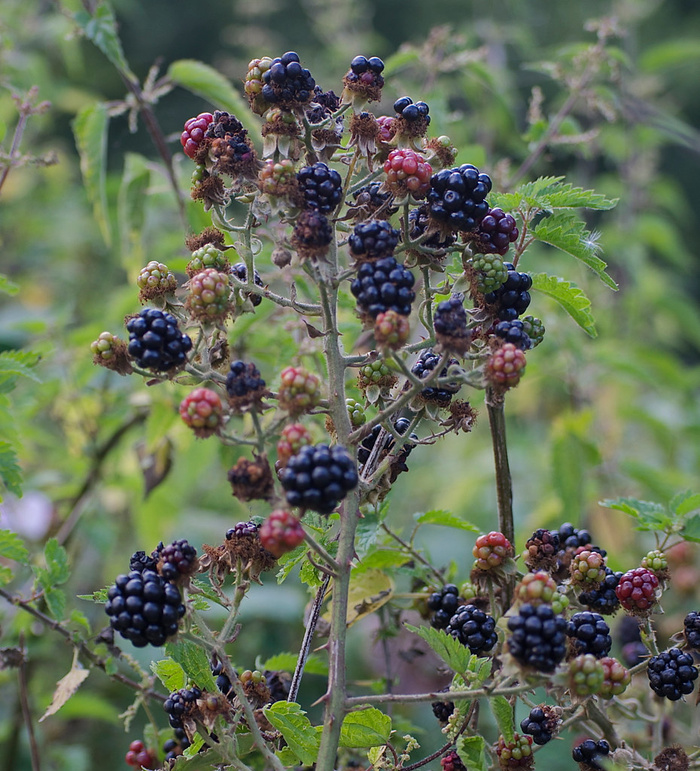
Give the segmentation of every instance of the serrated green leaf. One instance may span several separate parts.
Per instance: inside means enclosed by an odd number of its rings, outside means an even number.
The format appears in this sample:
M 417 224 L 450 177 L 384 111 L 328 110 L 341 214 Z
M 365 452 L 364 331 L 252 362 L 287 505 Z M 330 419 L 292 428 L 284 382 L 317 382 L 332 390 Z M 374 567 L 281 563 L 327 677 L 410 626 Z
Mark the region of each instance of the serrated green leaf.
M 191 680 L 203 690 L 216 693 L 218 689 L 210 668 L 209 659 L 205 650 L 189 640 L 178 640 L 166 643 L 165 650 L 169 657 L 179 664 Z
M 69 621 L 73 623 L 82 628 L 85 632 L 88 637 L 91 633 L 91 627 L 89 621 L 85 615 L 80 611 L 74 608 L 69 615 Z
M 556 276 L 552 276 L 542 273 L 532 274 L 533 284 L 532 288 L 551 298 L 558 303 L 587 334 L 594 338 L 598 336 L 595 326 L 595 321 L 590 310 L 592 304 L 583 291 L 574 284 Z
M 189 59 L 173 61 L 168 70 L 168 75 L 173 82 L 210 102 L 215 107 L 235 114 L 237 118 L 254 136 L 259 134 L 260 127 L 253 117 L 246 102 L 226 78 L 213 68 L 200 61 Z
M 295 670 L 297 662 L 298 654 L 289 652 L 283 652 L 274 655 L 257 666 L 258 669 L 265 670 L 281 670 L 291 672 Z M 304 669 L 305 674 L 328 675 L 328 664 L 319 655 L 311 653 L 307 660 Z
M 687 520 L 680 534 L 683 539 L 687 541 L 700 542 L 700 515 L 695 515 Z
M 278 584 L 281 584 L 289 575 L 295 566 L 299 564 L 305 557 L 308 550 L 308 545 L 302 544 L 291 552 L 284 554 L 278 561 L 280 568 L 276 576 Z
M 308 559 L 302 563 L 299 575 L 301 581 L 310 587 L 314 588 L 320 586 L 322 582 L 322 578 L 320 576 L 320 571 L 318 571 Z
M 372 569 L 383 569 L 402 566 L 411 560 L 411 556 L 398 550 L 392 549 L 374 549 L 372 552 L 366 555 L 355 569 L 356 572 Z
M 472 656 L 468 648 L 442 630 L 435 629 L 431 627 L 416 627 L 404 623 L 405 628 L 421 637 L 440 658 L 455 672 L 464 675 L 469 669 Z
M 0 530 L 0 557 L 14 560 L 23 564 L 28 564 L 29 553 L 21 538 L 15 533 L 9 530 Z
M 200 734 L 196 734 L 193 741 L 190 744 L 183 752 L 183 755 L 188 758 L 195 757 L 200 751 L 204 744 L 204 738 Z
M 101 0 L 92 14 L 86 11 L 79 11 L 74 16 L 75 21 L 82 29 L 86 37 L 94 43 L 117 69 L 130 78 L 135 80 L 135 77 L 131 71 L 126 60 L 117 31 L 116 21 L 110 5 L 105 0 Z
M 65 593 L 59 589 L 50 587 L 46 589 L 45 588 L 43 597 L 50 615 L 57 621 L 61 621 L 65 618 L 66 597 Z
M 22 497 L 22 487 L 23 477 L 17 461 L 17 455 L 15 450 L 8 442 L 0 441 L 0 478 L 7 490 L 18 497 Z M 0 494 L 0 501 L 2 497 Z
M 514 722 L 513 710 L 509 702 L 504 696 L 499 695 L 489 699 L 489 705 L 492 711 L 500 732 L 508 744 L 513 741 L 515 729 Z
M 369 748 L 385 744 L 388 740 L 391 733 L 392 719 L 374 707 L 363 710 L 350 712 L 345 718 L 341 727 L 339 746 L 354 748 Z
M 700 493 L 693 493 L 690 491 L 685 491 L 684 493 L 680 493 L 674 497 L 670 503 L 670 508 L 678 517 L 683 517 L 700 507 Z
M 92 594 L 84 595 L 77 595 L 77 598 L 80 599 L 97 603 L 105 604 L 108 599 L 108 588 L 105 588 L 94 591 Z
M 47 565 L 48 579 L 52 585 L 59 585 L 65 583 L 70 576 L 70 570 L 68 562 L 68 556 L 64 547 L 59 544 L 56 538 L 52 538 L 47 541 L 44 551 L 44 555 Z
M 373 547 L 377 540 L 381 525 L 381 521 L 375 512 L 365 513 L 363 518 L 358 521 L 355 540 L 355 549 L 359 558 L 362 559 L 367 555 L 371 547 Z
M 640 500 L 632 498 L 621 497 L 616 499 L 607 499 L 598 503 L 604 507 L 622 511 L 636 519 L 639 523 L 637 527 L 640 530 L 665 530 L 674 524 L 665 507 L 658 503 Z
M 162 660 L 151 663 L 151 670 L 158 678 L 170 693 L 183 688 L 187 685 L 187 675 L 181 665 L 170 657 Z
M 263 713 L 268 720 L 283 736 L 289 747 L 304 765 L 312 765 L 316 760 L 320 738 L 319 731 L 310 722 L 306 714 L 297 703 L 279 701 L 263 708 Z
M 467 736 L 463 734 L 458 739 L 456 745 L 456 750 L 461 760 L 469 771 L 488 771 L 491 765 L 487 755 L 486 743 L 483 737 L 479 736 Z
M 197 591 L 191 591 L 189 594 L 189 599 L 192 600 L 196 598 L 200 595 L 207 600 L 224 608 L 221 598 L 216 593 L 208 582 L 195 578 L 191 578 L 190 580 L 191 586 Z
M 559 212 L 545 218 L 535 225 L 530 231 L 537 239 L 554 247 L 574 257 L 583 263 L 598 276 L 600 280 L 610 288 L 614 290 L 619 289 L 616 283 L 605 271 L 607 264 L 597 256 L 600 249 L 597 235 L 587 230 L 584 222 L 574 215 L 568 212 Z
M 19 290 L 19 286 L 13 282 L 8 279 L 6 275 L 0 274 L 0 293 L 6 294 L 12 296 L 16 295 Z
M 106 181 L 106 158 L 107 134 L 109 119 L 106 104 L 98 103 L 83 108 L 72 122 L 72 126 L 80 159 L 80 165 L 88 199 L 93 207 L 94 216 L 100 228 L 104 240 L 107 245 L 111 245 L 111 236 L 107 208 Z
M 41 380 L 32 370 L 39 361 L 39 355 L 30 351 L 11 350 L 0 353 L 0 381 L 10 377 L 24 376 L 40 384 Z
M 432 510 L 427 512 L 414 514 L 414 518 L 417 524 L 421 525 L 428 524 L 450 527 L 476 533 L 481 533 L 480 529 L 471 523 L 446 510 Z

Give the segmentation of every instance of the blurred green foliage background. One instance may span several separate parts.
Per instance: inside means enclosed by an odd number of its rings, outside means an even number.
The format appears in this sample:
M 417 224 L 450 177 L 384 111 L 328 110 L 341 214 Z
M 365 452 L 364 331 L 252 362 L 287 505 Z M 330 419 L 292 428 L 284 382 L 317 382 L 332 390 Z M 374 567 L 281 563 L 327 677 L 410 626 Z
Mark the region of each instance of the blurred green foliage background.
M 519 547 L 532 530 L 568 521 L 589 526 L 616 570 L 632 566 L 654 542 L 638 538 L 622 514 L 599 508 L 597 501 L 626 494 L 666 503 L 676 491 L 697 486 L 700 463 L 700 258 L 695 231 L 700 163 L 700 7 L 690 0 L 593 0 L 585 4 L 467 0 L 285 0 L 173 2 L 116 0 L 114 6 L 124 53 L 141 82 L 154 64 L 162 75 L 175 60 L 193 58 L 212 65 L 240 89 L 249 59 L 295 49 L 323 87 L 341 91 L 340 80 L 356 53 L 382 56 L 388 64 L 383 112 L 403 93 L 430 103 L 433 135 L 448 134 L 459 149 L 458 163 L 473 162 L 492 175 L 501 190 L 569 96 L 560 79 L 570 76 L 572 57 L 596 40 L 589 19 L 615 16 L 620 32 L 611 58 L 561 127 L 566 140 L 547 148 L 527 176 L 558 175 L 621 200 L 616 209 L 590 219 L 620 291 L 613 294 L 590 273 L 543 246 L 526 254 L 525 270 L 559 273 L 578 283 L 591 298 L 600 336 L 590 340 L 553 304 L 538 295 L 531 308 L 548 327 L 545 342 L 528 356 L 527 376 L 506 401 Z M 28 122 L 21 152 L 34 156 L 56 153 L 56 165 L 29 163 L 11 171 L 0 195 L 0 271 L 19 287 L 16 296 L 0 295 L 0 350 L 28 347 L 41 354 L 37 383 L 25 378 L 0 414 L 0 432 L 19 449 L 26 497 L 6 500 L 1 521 L 41 544 L 48 532 L 65 532 L 74 570 L 68 595 L 91 593 L 124 570 L 130 553 L 177 537 L 214 544 L 234 522 L 267 513 L 262 505 L 244 506 L 231 496 L 224 474 L 238 453 L 191 437 L 175 415 L 184 387 L 154 388 L 93 367 L 88 345 L 104 328 L 123 334 L 123 316 L 138 309 L 135 274 L 151 258 L 183 270 L 185 229 L 156 151 L 141 120 L 131 127 L 125 111 L 109 121 L 106 185 L 109 241 L 101 231 L 85 193 L 70 123 L 82 108 L 99 100 L 116 109 L 126 94 L 124 83 L 100 50 L 79 35 L 70 15 L 81 7 L 77 1 L 4 0 L 0 29 L 0 116 L 6 154 L 18 119 L 12 96 L 36 86 L 52 108 Z M 497 523 L 490 438 L 485 413 L 473 432 L 416 449 L 391 496 L 390 522 L 398 529 L 411 525 L 414 512 L 445 508 L 488 531 Z M 142 712 L 127 735 L 117 717 L 132 696 L 94 672 L 82 690 L 38 731 L 48 769 L 121 769 L 128 742 L 141 734 Z M 302 636 L 303 591 L 268 576 L 246 601 L 244 631 L 232 652 L 236 664 L 247 668 L 281 650 L 295 651 Z M 298 333 L 274 309 L 264 307 L 234 325 L 231 344 L 255 360 L 269 383 L 297 351 Z M 2 607 L 0 622 L 11 640 L 23 632 L 32 656 L 30 698 L 38 714 L 49 703 L 56 681 L 70 668 L 70 649 L 46 631 Z M 13 670 L 0 671 L 0 770 L 30 768 Z M 185 119 L 213 106 L 177 87 L 153 108 L 173 152 L 178 181 L 186 196 L 191 167 L 177 141 Z M 422 542 L 440 566 L 453 562 L 452 578 L 466 580 L 474 538 L 427 527 Z M 365 650 L 365 629 L 350 637 L 357 680 L 381 678 L 380 649 Z M 411 713 L 425 750 L 438 747 L 441 737 L 427 708 Z M 145 497 L 142 459 L 173 466 L 165 482 Z M 124 167 L 145 186 L 139 210 L 124 211 Z M 678 628 L 678 613 L 697 603 L 692 580 L 660 627 L 669 633 Z M 429 664 L 400 685 L 408 690 L 435 686 Z M 186 222 L 193 231 L 207 223 L 200 204 L 186 203 Z M 100 629 L 102 609 L 74 600 Z M 348 341 L 357 335 L 350 303 L 343 321 Z M 301 696 L 309 704 L 320 692 L 311 675 Z M 532 88 L 541 91 L 540 119 L 533 113 Z M 551 747 L 548 768 L 568 768 Z M 266 282 L 277 280 L 270 262 L 262 268 Z

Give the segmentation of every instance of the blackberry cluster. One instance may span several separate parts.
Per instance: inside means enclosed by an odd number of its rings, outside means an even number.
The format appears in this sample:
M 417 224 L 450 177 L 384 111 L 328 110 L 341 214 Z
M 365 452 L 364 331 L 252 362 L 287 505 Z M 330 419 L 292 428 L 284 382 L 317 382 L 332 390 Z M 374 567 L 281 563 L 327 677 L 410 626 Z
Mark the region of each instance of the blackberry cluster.
M 502 256 L 506 254 L 511 243 L 515 242 L 520 234 L 513 216 L 504 212 L 499 208 L 494 208 L 489 211 L 474 231 L 474 249 L 483 254 L 498 254 Z
M 324 92 L 321 87 L 317 85 L 314 89 L 314 97 L 309 107 L 305 112 L 306 117 L 309 123 L 314 124 L 320 123 L 337 110 L 341 102 L 340 98 L 331 90 Z
M 412 240 L 419 239 L 430 230 L 430 224 L 429 209 L 425 204 L 421 206 L 413 209 L 409 212 L 409 235 Z M 422 241 L 422 245 L 436 250 L 443 249 L 451 245 L 455 241 L 455 237 L 450 234 L 445 234 L 435 230 L 426 240 Z
M 398 243 L 399 237 L 399 231 L 393 228 L 387 220 L 369 220 L 356 225 L 348 240 L 350 252 L 355 259 L 371 260 L 378 259 L 392 255 Z
M 216 687 L 228 698 L 232 698 L 233 693 L 232 690 L 232 684 L 230 679 L 226 673 L 223 665 L 220 661 L 212 662 L 211 670 L 212 674 L 216 679 Z
M 446 630 L 450 634 L 469 649 L 471 653 L 477 655 L 491 650 L 497 641 L 497 635 L 495 631 L 496 620 L 475 605 L 464 605 L 452 616 Z
M 440 335 L 453 337 L 462 334 L 466 331 L 467 315 L 461 297 L 454 296 L 449 299 L 441 302 L 438 304 L 434 314 L 434 328 L 436 333 Z
M 487 304 L 496 306 L 498 318 L 502 321 L 513 321 L 528 308 L 531 300 L 529 290 L 532 285 L 532 279 L 529 274 L 516 271 L 512 263 L 503 263 L 508 270 L 506 280 L 500 287 L 484 295 L 484 300 Z
M 657 695 L 676 702 L 684 695 L 690 694 L 694 688 L 694 682 L 698 676 L 698 670 L 695 666 L 692 654 L 684 652 L 679 648 L 675 647 L 650 658 L 647 671 L 650 687 Z
M 570 638 L 575 655 L 586 654 L 592 654 L 598 658 L 602 658 L 608 654 L 612 646 L 612 639 L 609 626 L 600 614 L 588 611 L 575 613 L 569 621 L 567 627 L 567 634 Z
M 353 208 L 359 209 L 367 214 L 367 216 L 376 216 L 381 210 L 381 215 L 388 217 L 398 210 L 394 207 L 388 206 L 392 198 L 391 193 L 382 191 L 382 183 L 379 181 L 374 181 L 356 191 L 353 195 Z M 410 216 L 415 210 L 411 210 Z
M 297 179 L 304 197 L 307 208 L 315 209 L 323 214 L 332 213 L 342 199 L 342 178 L 338 172 L 330 168 L 323 162 L 318 162 L 312 165 L 302 168 L 297 174 Z
M 532 736 L 535 744 L 540 745 L 545 745 L 552 739 L 556 731 L 559 720 L 551 708 L 546 705 L 533 707 L 528 716 L 523 719 L 520 724 L 522 732 Z
M 446 584 L 440 591 L 431 593 L 427 601 L 427 606 L 434 613 L 430 618 L 430 625 L 438 629 L 443 629 L 447 627 L 452 617 L 460 604 L 459 591 L 458 587 L 453 584 Z
M 427 197 L 429 214 L 432 219 L 448 225 L 452 231 L 473 231 L 488 213 L 489 207 L 485 199 L 493 186 L 489 175 L 480 173 L 476 167 L 470 164 L 464 164 L 457 168 L 441 170 L 432 176 Z
M 575 550 L 580 547 L 587 546 L 592 544 L 592 538 L 589 530 L 575 528 L 571 523 L 564 523 L 556 532 L 559 538 L 561 549 L 570 549 Z M 605 557 L 607 552 L 594 546 L 589 550 L 599 552 Z
M 149 644 L 156 646 L 162 646 L 168 638 L 177 633 L 179 619 L 186 613 L 180 592 L 176 585 L 166 580 L 153 570 L 143 569 L 142 571 L 133 570 L 128 574 L 119 575 L 108 591 L 108 600 L 104 608 L 110 619 L 110 626 L 124 638 L 130 640 L 135 647 L 144 647 Z
M 696 611 L 691 611 L 686 616 L 684 620 L 684 631 L 686 642 L 689 648 L 700 651 L 700 612 Z
M 372 431 L 362 442 L 358 448 L 357 456 L 359 465 L 363 465 L 368 461 L 376 443 L 381 430 L 381 425 L 377 425 L 373 427 Z M 396 471 L 407 471 L 406 461 L 415 445 L 410 442 L 406 442 L 402 447 L 396 459 L 392 465 L 392 469 Z M 394 425 L 394 431 L 400 435 L 405 434 L 410 425 L 410 420 L 402 417 L 397 419 Z M 382 449 L 382 454 L 390 452 L 396 442 L 390 434 L 387 436 Z M 410 439 L 418 440 L 417 435 L 411 434 Z
M 369 87 L 381 88 L 384 84 L 384 79 L 381 74 L 383 72 L 385 65 L 382 59 L 378 57 L 366 57 L 362 55 L 358 55 L 353 58 L 350 64 L 350 69 L 344 79 L 345 84 L 350 86 Z
M 425 126 L 429 125 L 430 121 L 429 110 L 427 103 L 420 101 L 414 103 L 412 99 L 406 95 L 396 100 L 393 106 L 396 116 L 402 118 L 406 121 L 413 122 L 421 120 L 425 121 Z
M 260 391 L 266 389 L 266 384 L 255 364 L 251 362 L 246 363 L 240 360 L 236 360 L 230 364 L 230 370 L 226 379 L 226 390 L 229 397 L 233 399 L 239 399 Z
M 415 281 L 413 274 L 396 260 L 392 255 L 370 263 L 364 263 L 359 266 L 356 277 L 351 283 L 350 289 L 356 300 L 359 308 L 373 318 L 390 309 L 403 316 L 409 316 L 415 295 L 413 288 Z
M 189 544 L 186 539 L 181 539 L 163 547 L 160 553 L 161 564 L 160 569 L 160 574 L 167 580 L 174 580 L 182 575 L 185 575 L 192 572 L 197 558 L 197 552 L 195 548 Z
M 202 691 L 196 685 L 191 688 L 184 688 L 177 691 L 171 692 L 164 702 L 163 707 L 169 718 L 170 726 L 176 729 L 184 729 L 183 717 L 190 713 L 195 705 L 196 700 L 202 697 Z
M 285 106 L 308 103 L 313 97 L 316 84 L 309 70 L 301 66 L 299 57 L 296 52 L 290 51 L 281 56 L 274 59 L 267 70 L 262 73 L 262 80 L 263 84 L 261 95 L 268 102 Z
M 252 521 L 245 522 L 240 522 L 226 532 L 226 540 L 231 540 L 243 537 L 257 537 L 259 529 L 259 525 Z
M 506 342 L 513 343 L 517 347 L 524 351 L 529 350 L 532 346 L 532 342 L 525 330 L 523 321 L 516 319 L 511 321 L 499 321 L 493 328 L 493 333 Z
M 286 499 L 289 505 L 312 509 L 322 514 L 330 514 L 349 491 L 355 487 L 359 480 L 355 463 L 345 448 L 338 445 L 331 447 L 325 444 L 303 446 L 288 462 L 287 465 L 280 473 L 281 482 L 286 492 Z
M 556 565 L 557 561 L 557 554 L 560 548 L 560 542 L 558 533 L 550 531 L 546 529 L 540 528 L 533 533 L 526 543 L 526 552 L 524 556 L 525 563 L 531 571 L 543 570 L 547 571 Z
M 247 282 L 248 278 L 246 263 L 237 263 L 231 267 L 231 273 L 242 282 Z M 253 306 L 257 306 L 261 303 L 263 298 L 255 293 L 250 292 L 245 295 L 251 302 Z M 253 279 L 256 286 L 264 287 L 264 284 L 256 268 L 254 271 L 254 275 Z
M 634 616 L 624 615 L 621 619 L 616 631 L 617 642 L 621 648 L 621 658 L 625 665 L 629 667 L 633 667 L 645 660 L 648 657 L 649 653 L 641 638 L 640 628 L 638 620 Z
M 449 385 L 438 385 L 436 384 L 423 389 L 420 394 L 425 401 L 436 404 L 441 407 L 445 407 L 449 405 L 453 395 L 459 391 L 459 385 L 455 386 Z M 431 349 L 425 349 L 421 354 L 418 360 L 411 369 L 411 372 L 420 379 L 426 379 L 439 363 L 442 358 Z M 440 377 L 447 377 L 447 366 L 459 363 L 455 360 L 451 359 L 440 373 Z
M 508 625 L 511 634 L 508 640 L 508 651 L 520 664 L 545 673 L 553 672 L 556 667 L 564 658 L 566 651 L 566 621 L 563 617 L 555 615 L 551 607 L 543 604 L 535 607 L 526 603 L 520 609 L 519 613 L 509 618 Z
M 159 549 L 156 549 L 151 555 L 147 555 L 144 551 L 137 551 L 131 556 L 129 566 L 130 571 L 135 571 L 141 573 L 145 570 L 148 570 L 157 572 L 157 568 L 159 556 Z
M 445 724 L 449 721 L 449 719 L 454 712 L 455 706 L 454 702 L 446 701 L 436 701 L 431 703 L 431 707 L 434 715 L 439 722 Z M 449 690 L 449 688 L 440 690 Z
M 620 607 L 620 603 L 616 593 L 616 589 L 623 574 L 621 571 L 615 572 L 606 566 L 604 579 L 598 588 L 583 592 L 578 597 L 580 603 L 591 610 L 604 615 L 613 615 Z
M 163 746 L 163 750 L 165 754 L 164 760 L 167 761 L 173 760 L 183 753 L 182 752 L 191 745 L 185 731 L 183 728 L 176 728 L 174 731 L 174 739 L 170 739 L 165 742 Z
M 192 347 L 192 342 L 189 336 L 180 332 L 177 319 L 171 314 L 155 309 L 147 308 L 140 311 L 139 315 L 127 321 L 126 328 L 130 335 L 128 353 L 140 367 L 157 371 L 167 371 L 183 365 L 186 359 L 186 354 Z
M 499 255 L 477 255 L 468 262 L 475 273 L 475 287 L 477 291 L 485 295 L 489 293 L 497 290 L 504 284 L 508 277 L 508 268 Z
M 598 762 L 601 757 L 607 757 L 610 752 L 610 746 L 606 740 L 595 741 L 591 739 L 587 739 L 572 749 L 572 757 L 575 762 L 582 763 L 592 769 L 599 771 L 604 771 L 604 767 Z

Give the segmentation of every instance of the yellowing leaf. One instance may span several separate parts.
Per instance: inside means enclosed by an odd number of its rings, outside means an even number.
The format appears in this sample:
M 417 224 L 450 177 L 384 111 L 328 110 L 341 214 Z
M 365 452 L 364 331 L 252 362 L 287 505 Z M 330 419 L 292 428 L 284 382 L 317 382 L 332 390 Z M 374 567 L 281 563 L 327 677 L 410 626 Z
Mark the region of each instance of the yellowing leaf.
M 56 713 L 70 698 L 75 693 L 82 683 L 88 677 L 90 670 L 83 669 L 78 660 L 76 651 L 71 669 L 68 674 L 59 681 L 55 690 L 52 702 L 38 721 L 43 722 L 47 717 Z
M 388 575 L 379 570 L 370 569 L 362 572 L 353 572 L 350 583 L 347 617 L 347 625 L 351 626 L 362 618 L 374 612 L 390 600 L 394 593 L 394 582 Z M 330 623 L 331 619 L 330 610 L 322 617 Z

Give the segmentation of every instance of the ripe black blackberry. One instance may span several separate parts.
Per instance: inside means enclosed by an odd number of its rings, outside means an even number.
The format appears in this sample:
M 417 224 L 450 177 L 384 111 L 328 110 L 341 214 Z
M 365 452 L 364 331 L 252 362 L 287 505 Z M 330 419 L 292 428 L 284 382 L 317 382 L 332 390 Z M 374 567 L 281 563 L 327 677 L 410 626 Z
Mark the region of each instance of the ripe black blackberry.
M 511 243 L 517 240 L 519 233 L 515 220 L 512 215 L 504 213 L 500 208 L 494 208 L 489 211 L 473 232 L 472 251 L 483 254 L 498 254 L 502 256 L 506 254 Z
M 196 685 L 191 688 L 184 688 L 170 693 L 163 704 L 163 708 L 168 715 L 171 727 L 178 729 L 184 729 L 183 717 L 187 716 L 194 708 L 196 700 L 202 697 L 202 692 Z
M 520 664 L 545 673 L 553 672 L 556 667 L 564 658 L 566 651 L 566 620 L 561 616 L 556 616 L 551 607 L 544 604 L 536 606 L 526 604 L 520 607 L 519 613 L 508 618 L 508 628 L 511 634 L 508 639 L 508 651 Z
M 192 347 L 192 342 L 189 336 L 180 332 L 177 319 L 171 314 L 157 309 L 147 308 L 126 323 L 126 328 L 130 335 L 128 353 L 136 362 L 139 367 L 159 371 L 166 371 L 182 366 L 186 360 L 186 355 Z
M 217 660 L 212 661 L 211 670 L 212 674 L 216 679 L 216 687 L 228 698 L 233 698 L 232 682 L 224 670 L 223 664 Z
M 308 108 L 305 112 L 306 118 L 310 124 L 315 124 L 320 123 L 339 107 L 341 102 L 340 98 L 331 90 L 324 92 L 321 87 L 317 85 L 314 89 L 314 97 Z
M 604 771 L 604 766 L 598 762 L 600 758 L 609 756 L 610 750 L 610 746 L 606 740 L 595 741 L 592 739 L 586 739 L 571 750 L 573 760 L 597 771 Z
M 673 701 L 679 700 L 682 696 L 691 693 L 694 688 L 694 682 L 698 676 L 698 670 L 694 665 L 693 654 L 684 652 L 679 648 L 675 647 L 649 658 L 647 673 L 651 689 L 658 695 Z
M 531 300 L 529 290 L 532 285 L 532 279 L 529 274 L 516 271 L 512 263 L 505 263 L 508 272 L 505 282 L 498 288 L 484 295 L 484 300 L 487 304 L 496 306 L 496 314 L 501 321 L 513 321 L 528 308 Z
M 384 84 L 384 79 L 381 74 L 385 66 L 383 61 L 378 57 L 366 57 L 359 54 L 352 59 L 349 70 L 343 78 L 344 85 L 350 92 L 363 97 L 369 101 L 378 101 L 381 97 L 381 89 Z
M 700 612 L 696 611 L 691 611 L 686 616 L 684 620 L 684 631 L 686 642 L 689 648 L 700 651 Z
M 429 210 L 426 204 L 412 209 L 409 213 L 409 235 L 412 240 L 416 240 L 420 238 L 429 231 L 431 223 L 430 224 Z M 444 249 L 454 243 L 455 239 L 454 235 L 442 233 L 438 230 L 434 230 L 433 234 L 422 241 L 422 245 L 437 250 Z
M 349 491 L 355 487 L 359 480 L 356 464 L 345 448 L 338 445 L 331 447 L 325 444 L 303 446 L 298 453 L 290 458 L 285 468 L 280 471 L 280 479 L 285 492 L 288 505 L 311 509 L 321 514 L 330 514 Z
M 312 165 L 302 168 L 297 174 L 297 179 L 305 200 L 306 207 L 316 210 L 323 214 L 332 213 L 342 199 L 342 178 L 338 172 L 330 168 L 323 162 L 318 162 Z
M 606 576 L 598 588 L 581 593 L 578 598 L 581 604 L 598 613 L 606 615 L 613 615 L 620 607 L 620 603 L 615 591 L 620 580 L 623 574 L 621 571 L 615 572 L 606 566 Z
M 160 574 L 167 580 L 173 580 L 181 576 L 192 572 L 197 558 L 197 552 L 195 547 L 191 546 L 186 539 L 181 539 L 163 547 L 160 553 L 161 564 L 160 567 Z
M 231 268 L 231 273 L 242 282 L 247 282 L 247 267 L 243 262 L 234 264 Z M 247 292 L 246 296 L 251 302 L 253 306 L 257 306 L 261 303 L 263 298 L 261 296 L 251 292 Z M 254 270 L 254 284 L 261 287 L 265 286 L 256 268 Z
M 226 379 L 226 390 L 229 397 L 233 399 L 240 399 L 265 389 L 266 384 L 255 364 L 251 362 L 246 363 L 240 360 L 237 360 L 230 363 L 230 370 Z
M 470 164 L 464 164 L 456 168 L 441 170 L 432 176 L 427 197 L 428 211 L 432 219 L 447 226 L 453 231 L 472 231 L 477 227 L 489 211 L 489 206 L 485 199 L 493 186 L 489 175 L 480 173 L 476 167 Z
M 576 549 L 580 547 L 592 544 L 592 538 L 590 532 L 584 529 L 577 529 L 570 523 L 563 523 L 556 532 L 559 538 L 561 549 Z
M 149 644 L 156 646 L 162 646 L 167 639 L 177 633 L 179 619 L 184 615 L 185 610 L 180 591 L 176 585 L 166 580 L 153 570 L 146 569 L 142 571 L 135 570 L 116 578 L 115 583 L 108 591 L 108 600 L 104 608 L 110 619 L 110 626 L 137 647 L 144 647 Z
M 353 202 L 351 208 L 357 217 L 363 220 L 371 217 L 375 218 L 378 217 L 387 218 L 397 211 L 397 208 L 389 205 L 393 197 L 391 193 L 382 191 L 382 182 L 378 181 L 374 181 L 362 187 L 353 194 Z
M 358 462 L 361 467 L 368 461 L 382 429 L 381 425 L 376 425 L 360 445 L 357 452 Z M 406 460 L 415 446 L 412 442 L 406 442 L 401 448 L 397 456 L 392 463 L 391 468 L 392 481 L 401 471 L 408 471 Z M 394 425 L 394 431 L 400 435 L 406 434 L 411 422 L 406 418 L 401 417 L 397 419 Z M 379 461 L 392 450 L 395 444 L 394 437 L 388 434 L 379 453 Z M 417 434 L 410 434 L 411 439 L 418 441 Z
M 608 654 L 612 646 L 612 639 L 609 626 L 600 614 L 588 611 L 575 613 L 570 619 L 567 626 L 567 634 L 570 639 L 575 655 L 586 654 L 592 654 L 597 658 L 602 658 Z
M 420 396 L 426 401 L 437 405 L 441 407 L 445 407 L 449 405 L 453 395 L 459 391 L 460 385 L 435 384 L 424 389 L 420 392 Z M 417 362 L 412 367 L 410 371 L 420 379 L 425 379 L 433 372 L 440 362 L 441 357 L 431 349 L 425 349 L 421 354 Z M 454 359 L 450 359 L 440 373 L 439 377 L 446 377 L 448 373 L 447 369 L 450 365 L 459 363 Z
M 137 551 L 131 556 L 129 566 L 130 571 L 136 571 L 141 573 L 145 570 L 157 571 L 158 557 L 158 550 L 155 550 L 151 555 L 147 555 L 144 551 Z
M 434 318 L 434 328 L 436 333 L 445 336 L 453 337 L 465 331 L 467 322 L 467 316 L 461 296 L 452 296 L 450 299 L 440 302 L 435 309 Z
M 235 538 L 248 537 L 257 537 L 259 529 L 259 525 L 252 521 L 238 522 L 234 527 L 226 531 L 226 540 L 231 540 Z
M 409 316 L 411 311 L 411 305 L 416 296 L 413 287 L 415 279 L 412 273 L 402 265 L 398 263 L 394 257 L 390 256 L 370 263 L 363 263 L 359 266 L 356 277 L 351 283 L 350 289 L 356 299 L 359 309 L 374 319 L 380 313 L 392 310 L 400 315 Z
M 370 220 L 357 224 L 349 237 L 348 242 L 351 255 L 358 260 L 368 261 L 378 259 L 392 255 L 398 243 L 399 237 L 399 231 L 393 228 L 387 220 Z
M 262 75 L 263 85 L 261 95 L 268 102 L 286 107 L 292 107 L 307 104 L 313 97 L 316 84 L 309 70 L 301 66 L 299 57 L 296 52 L 291 51 L 272 60 L 270 67 Z
M 497 635 L 495 631 L 495 619 L 474 605 L 462 605 L 452 617 L 446 629 L 447 633 L 451 635 L 469 649 L 471 653 L 477 655 L 491 650 L 497 641 Z
M 446 725 L 453 713 L 455 708 L 454 702 L 448 701 L 436 701 L 431 703 L 431 707 L 434 715 L 439 722 Z M 449 686 L 440 690 L 445 692 L 449 690 Z
M 447 627 L 452 617 L 460 604 L 459 591 L 458 587 L 453 584 L 446 584 L 440 591 L 431 593 L 427 601 L 427 606 L 433 613 L 429 621 L 431 626 L 438 629 L 443 629 Z
M 507 342 L 512 343 L 522 350 L 529 350 L 532 346 L 532 341 L 525 331 L 523 322 L 518 319 L 510 321 L 499 321 L 493 328 L 493 334 Z
M 429 107 L 425 102 L 421 101 L 415 102 L 408 96 L 403 96 L 396 100 L 393 106 L 397 118 L 401 118 L 409 123 L 416 123 L 419 121 L 423 121 L 426 128 L 430 124 Z
M 552 739 L 556 732 L 560 720 L 550 706 L 546 705 L 542 705 L 532 708 L 528 716 L 521 721 L 520 726 L 523 733 L 531 735 L 535 744 L 541 745 L 545 745 Z

